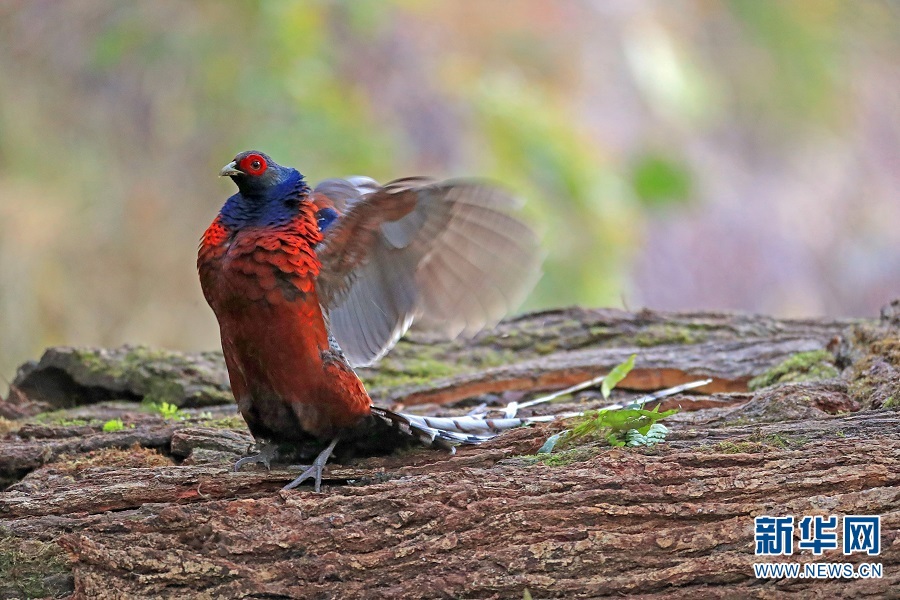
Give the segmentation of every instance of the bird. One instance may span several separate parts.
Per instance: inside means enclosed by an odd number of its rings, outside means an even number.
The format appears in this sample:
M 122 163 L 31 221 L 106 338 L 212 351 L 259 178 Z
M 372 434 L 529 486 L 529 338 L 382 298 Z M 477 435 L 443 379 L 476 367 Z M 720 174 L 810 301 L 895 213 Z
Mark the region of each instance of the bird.
M 321 448 L 313 463 L 284 488 L 289 490 L 312 478 L 315 491 L 320 492 L 323 468 L 340 440 L 375 434 L 361 425 L 375 416 L 431 439 L 468 440 L 465 433 L 433 430 L 373 404 L 354 368 L 372 364 L 385 355 L 412 326 L 450 338 L 472 335 L 494 324 L 519 305 L 540 277 L 542 257 L 536 233 L 514 213 L 520 204 L 513 196 L 494 184 L 472 179 L 437 180 L 418 176 L 398 179 L 382 185 L 367 176 L 327 179 L 312 188 L 297 169 L 280 165 L 264 152 L 253 150 L 238 153 L 219 173 L 238 186 L 201 238 L 197 265 L 203 295 L 217 318 L 230 385 L 238 407 L 260 449 L 258 454 L 237 460 L 235 471 L 252 462 L 268 466 L 283 445 Z

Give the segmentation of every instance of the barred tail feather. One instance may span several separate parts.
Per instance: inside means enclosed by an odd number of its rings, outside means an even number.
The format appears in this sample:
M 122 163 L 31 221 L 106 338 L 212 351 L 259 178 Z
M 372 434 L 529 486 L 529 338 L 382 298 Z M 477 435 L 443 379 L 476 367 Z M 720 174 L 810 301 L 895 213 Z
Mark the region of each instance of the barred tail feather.
M 504 415 L 499 418 L 487 418 L 485 412 L 455 417 L 433 417 L 401 413 L 377 407 L 372 407 L 372 414 L 397 427 L 402 431 L 429 446 L 444 448 L 455 454 L 455 446 L 479 444 L 490 440 L 508 430 L 533 423 L 542 423 L 585 415 L 584 411 L 526 417 L 514 417 L 515 411 L 522 406 L 530 406 L 557 398 L 561 393 L 557 393 L 514 407 L 509 406 L 498 411 Z M 633 403 L 640 404 L 673 395 L 689 389 L 707 384 L 712 380 L 703 380 L 666 389 L 643 397 Z M 598 410 L 617 410 L 624 407 L 620 404 L 612 404 Z M 588 386 L 580 385 L 563 391 L 572 391 Z

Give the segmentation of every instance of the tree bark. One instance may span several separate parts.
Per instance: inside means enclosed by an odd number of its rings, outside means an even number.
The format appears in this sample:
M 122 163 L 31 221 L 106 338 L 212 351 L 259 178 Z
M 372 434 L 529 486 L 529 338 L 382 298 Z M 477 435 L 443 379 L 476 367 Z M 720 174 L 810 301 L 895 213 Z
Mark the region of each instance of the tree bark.
M 10 484 L 0 494 L 0 597 L 72 596 L 76 598 L 521 598 L 527 588 L 533 598 L 675 598 L 890 597 L 900 587 L 900 404 L 900 342 L 895 304 L 878 320 L 786 320 L 714 313 L 676 314 L 575 309 L 543 312 L 514 319 L 469 341 L 441 343 L 419 334 L 400 344 L 379 369 L 362 370 L 378 404 L 450 415 L 466 413 L 478 401 L 502 405 L 597 376 L 636 352 L 636 366 L 610 400 L 627 401 L 643 391 L 711 377 L 702 395 L 680 395 L 662 403 L 682 410 L 665 421 L 671 431 L 665 443 L 648 448 L 612 448 L 601 438 L 576 442 L 548 456 L 536 453 L 549 436 L 572 425 L 561 421 L 509 431 L 484 445 L 461 447 L 455 455 L 425 447 L 328 466 L 321 495 L 308 488 L 280 491 L 298 472 L 282 465 L 233 473 L 229 466 L 253 444 L 228 403 L 220 357 L 137 350 L 52 349 L 42 360 L 22 368 L 0 410 L 5 435 L 0 444 L 0 475 Z M 883 564 L 883 579 L 755 580 L 753 518 L 760 515 L 881 515 L 881 555 L 796 552 L 782 562 L 875 562 Z M 536 409 L 543 414 L 587 409 L 608 403 L 594 390 Z M 159 414 L 162 401 L 183 407 L 176 413 Z

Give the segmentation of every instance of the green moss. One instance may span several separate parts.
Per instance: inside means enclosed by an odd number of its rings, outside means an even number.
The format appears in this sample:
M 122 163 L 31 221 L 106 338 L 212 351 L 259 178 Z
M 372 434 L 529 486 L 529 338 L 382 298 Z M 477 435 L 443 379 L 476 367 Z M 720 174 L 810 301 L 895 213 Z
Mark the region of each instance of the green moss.
M 48 543 L 11 536 L 0 537 L 0 593 L 5 597 L 16 597 L 23 596 L 27 598 L 54 597 L 64 590 L 60 590 L 59 576 L 69 575 L 70 571 L 66 557 L 62 549 L 54 543 Z
M 140 368 L 152 362 L 184 362 L 181 354 L 174 352 L 140 345 L 138 346 L 129 346 L 128 350 L 122 360 L 122 364 L 127 368 Z
M 766 445 L 759 442 L 745 441 L 734 442 L 728 441 L 724 441 L 715 445 L 712 449 L 717 452 L 727 454 L 759 453 L 763 452 L 767 449 Z
M 185 397 L 185 390 L 179 381 L 168 378 L 165 374 L 157 373 L 158 367 L 153 363 L 163 363 L 179 369 L 185 361 L 180 354 L 141 346 L 136 346 L 129 349 L 122 359 L 121 364 L 126 374 L 125 377 L 130 381 L 143 383 L 140 387 L 145 388 L 142 401 L 146 403 L 158 405 L 169 404 L 180 405 Z
M 785 437 L 779 434 L 770 434 L 770 435 L 762 437 L 760 441 L 770 446 L 775 447 L 781 449 L 787 448 L 790 444 L 789 440 Z
M 760 433 L 755 433 L 745 440 L 737 441 L 722 441 L 710 448 L 713 451 L 727 454 L 744 453 L 758 453 L 773 449 L 784 449 L 792 447 L 800 447 L 809 442 L 809 439 L 804 437 L 789 437 L 778 433 L 763 435 Z
M 180 355 L 173 352 L 151 348 L 144 346 L 128 346 L 126 354 L 112 357 L 101 355 L 100 351 L 88 348 L 78 348 L 73 351 L 73 356 L 82 367 L 88 372 L 117 380 L 124 379 L 129 381 L 143 369 L 147 368 L 152 362 L 162 362 L 173 363 L 179 361 Z
M 805 437 L 799 436 L 791 437 L 778 433 L 763 435 L 758 431 L 747 438 L 751 441 L 761 443 L 767 446 L 782 449 L 790 447 L 800 447 L 808 443 L 809 439 Z
M 149 382 L 149 387 L 143 398 L 143 401 L 158 405 L 171 404 L 176 406 L 181 402 L 184 397 L 184 391 L 181 385 L 174 381 L 162 379 L 154 379 Z
M 515 352 L 523 351 L 527 351 L 535 346 L 536 342 L 535 336 L 523 330 L 515 331 L 510 330 L 503 333 L 503 335 L 493 336 L 489 338 L 491 346 Z M 488 341 L 483 339 L 483 343 Z
M 813 351 L 797 353 L 760 375 L 754 378 L 749 382 L 748 386 L 751 391 L 778 384 L 789 382 L 813 381 L 838 377 L 839 373 L 834 362 L 834 356 L 825 349 Z
M 99 379 L 117 382 L 131 392 L 138 394 L 148 401 L 160 404 L 166 402 L 181 406 L 186 403 L 218 404 L 232 401 L 230 391 L 213 383 L 218 377 L 207 364 L 214 364 L 218 357 L 207 357 L 200 361 L 177 352 L 141 346 L 129 346 L 107 353 L 90 349 L 73 349 L 73 357 L 77 367 L 73 367 L 74 372 L 80 371 L 85 379 Z M 75 379 L 80 380 L 76 372 Z
M 535 344 L 532 348 L 537 354 L 542 355 L 546 355 L 551 354 L 559 349 L 559 344 L 555 341 L 547 341 Z
M 204 426 L 215 428 L 230 429 L 236 429 L 245 430 L 247 427 L 246 423 L 240 415 L 234 415 L 234 416 L 215 418 L 204 418 L 198 423 Z
M 451 376 L 465 369 L 440 361 L 427 358 L 420 359 L 408 362 L 404 366 L 403 371 L 412 377 L 434 379 L 432 378 Z
M 865 408 L 896 407 L 900 389 L 897 375 L 900 370 L 900 339 L 887 338 L 873 341 L 867 340 L 867 353 L 858 360 L 853 366 L 850 384 L 848 388 L 851 397 L 859 402 Z
M 564 450 L 551 453 L 544 453 L 533 455 L 527 455 L 520 457 L 528 462 L 532 461 L 552 467 L 565 466 L 574 463 L 586 461 L 596 456 L 601 452 L 601 447 L 594 445 L 583 445 L 574 447 Z
M 230 388 L 225 389 L 211 385 L 198 386 L 197 392 L 192 396 L 197 397 L 201 397 L 211 399 L 205 403 L 211 405 L 222 404 L 228 404 L 233 402 L 234 398 Z
M 482 349 L 470 356 L 466 366 L 466 370 L 470 367 L 474 369 L 496 367 L 511 364 L 521 359 L 515 352 L 507 350 L 500 350 Z
M 707 336 L 705 332 L 698 331 L 687 326 L 678 326 L 670 324 L 652 324 L 642 329 L 634 336 L 633 340 L 636 345 L 642 347 L 655 346 L 669 344 L 695 344 L 703 342 L 707 340 Z
M 116 364 L 102 357 L 97 350 L 77 348 L 73 352 L 73 356 L 82 367 L 88 372 L 92 374 L 106 376 L 115 379 L 123 377 L 124 373 L 123 369 L 119 368 Z
M 611 327 L 604 325 L 592 325 L 587 328 L 588 335 L 592 338 L 604 339 L 612 337 L 617 337 L 617 332 Z M 575 323 L 579 326 L 581 324 Z
M 369 373 L 362 373 L 362 378 L 367 387 L 373 388 L 390 388 L 408 385 L 418 385 L 427 383 L 433 380 L 462 373 L 471 369 L 426 356 L 420 357 L 407 359 L 401 362 L 391 358 L 385 358 L 379 365 L 378 369 Z
M 42 424 L 67 427 L 80 426 L 88 426 L 100 423 L 100 421 L 96 419 L 87 420 L 82 418 L 71 418 L 68 408 L 41 413 L 35 416 L 34 420 Z

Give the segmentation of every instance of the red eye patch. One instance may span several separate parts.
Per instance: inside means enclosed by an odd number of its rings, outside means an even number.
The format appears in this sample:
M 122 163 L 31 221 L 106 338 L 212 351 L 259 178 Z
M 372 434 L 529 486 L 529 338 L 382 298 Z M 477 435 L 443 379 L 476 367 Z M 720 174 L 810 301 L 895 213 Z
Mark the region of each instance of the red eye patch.
M 268 166 L 266 161 L 260 154 L 250 154 L 243 158 L 238 165 L 241 170 L 249 175 L 258 176 L 264 173 Z

